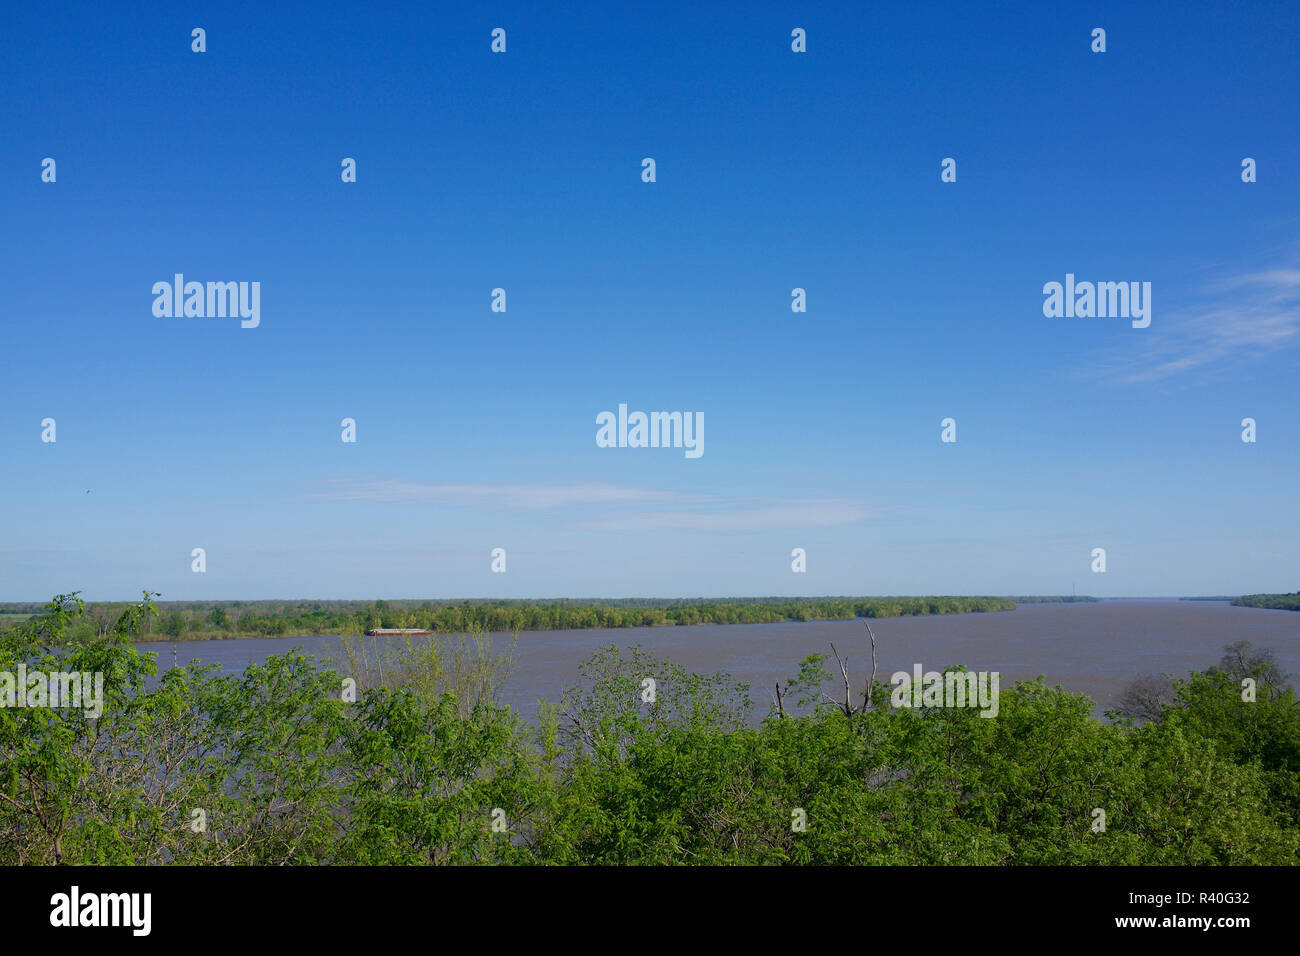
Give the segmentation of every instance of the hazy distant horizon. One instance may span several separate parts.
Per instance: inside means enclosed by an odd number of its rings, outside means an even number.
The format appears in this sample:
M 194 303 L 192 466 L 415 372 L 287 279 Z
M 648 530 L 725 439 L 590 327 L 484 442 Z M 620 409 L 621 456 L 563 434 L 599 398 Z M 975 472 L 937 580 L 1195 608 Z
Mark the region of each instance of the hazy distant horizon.
M 524 596 L 520 597 L 478 596 L 437 597 L 433 596 L 395 596 L 327 597 L 321 596 L 253 598 L 249 597 L 155 598 L 157 603 L 205 603 L 259 602 L 274 603 L 395 601 L 400 602 L 497 602 L 501 601 L 546 603 L 559 602 L 594 603 L 613 601 L 628 601 L 714 603 L 766 601 L 859 600 L 868 599 L 954 597 L 994 597 L 1015 600 L 1062 598 L 1105 600 L 1232 600 L 1245 594 L 1270 593 L 1293 593 L 1284 591 L 1273 592 L 1251 591 L 1238 594 L 1139 595 L 990 593 L 972 594 L 952 592 L 869 594 L 797 594 L 702 596 L 691 595 L 672 597 L 658 595 L 581 596 Z M 83 592 L 78 595 L 89 603 L 136 603 L 141 596 L 138 590 L 132 597 L 89 597 Z M 0 606 L 15 604 L 40 604 L 48 602 L 54 595 L 41 598 L 0 598 Z

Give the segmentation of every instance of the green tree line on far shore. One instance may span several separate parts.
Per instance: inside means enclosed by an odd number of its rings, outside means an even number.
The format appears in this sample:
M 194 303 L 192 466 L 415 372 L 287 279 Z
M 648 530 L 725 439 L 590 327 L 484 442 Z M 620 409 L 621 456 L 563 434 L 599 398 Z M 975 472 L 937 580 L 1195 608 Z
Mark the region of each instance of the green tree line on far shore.
M 640 600 L 605 602 L 552 601 L 540 603 L 516 601 L 486 601 L 450 603 L 403 601 L 348 602 L 336 601 L 271 602 L 163 602 L 158 616 L 143 620 L 139 640 L 175 641 L 250 637 L 318 635 L 356 636 L 372 628 L 419 628 L 443 634 L 478 629 L 501 632 L 712 624 L 743 624 L 947 614 L 1014 610 L 1015 601 L 994 597 L 937 596 L 919 597 L 730 600 L 647 604 Z M 88 604 L 85 614 L 70 626 L 70 637 L 80 640 L 105 635 L 128 605 L 118 603 Z
M 1300 592 L 1273 594 L 1255 594 L 1239 597 L 1232 601 L 1232 605 L 1248 607 L 1300 611 Z

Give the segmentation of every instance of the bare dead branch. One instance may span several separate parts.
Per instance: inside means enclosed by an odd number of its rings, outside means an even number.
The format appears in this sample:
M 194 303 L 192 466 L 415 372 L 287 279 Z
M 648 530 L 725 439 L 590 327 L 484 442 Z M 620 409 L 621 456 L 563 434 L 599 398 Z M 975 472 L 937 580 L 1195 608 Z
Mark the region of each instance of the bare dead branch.
M 856 710 L 851 703 L 851 696 L 850 681 L 847 673 L 846 662 L 841 659 L 832 641 L 830 645 L 833 652 L 840 667 L 843 679 L 845 696 L 844 701 L 841 707 L 846 716 L 852 716 Z
M 877 672 L 876 641 L 874 634 L 868 621 L 864 621 L 870 637 L 872 666 L 871 671 L 871 677 L 866 689 L 864 709 L 871 709 L 872 701 L 872 695 Z

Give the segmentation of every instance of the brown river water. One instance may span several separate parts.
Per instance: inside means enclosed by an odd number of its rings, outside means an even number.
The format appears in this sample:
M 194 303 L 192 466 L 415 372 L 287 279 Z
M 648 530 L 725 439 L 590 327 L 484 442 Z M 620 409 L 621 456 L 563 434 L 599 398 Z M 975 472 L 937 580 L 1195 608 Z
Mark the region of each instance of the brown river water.
M 1050 683 L 1093 698 L 1099 717 L 1139 672 L 1180 676 L 1218 662 L 1224 645 L 1241 639 L 1274 650 L 1282 669 L 1300 676 L 1300 612 L 1233 607 L 1226 602 L 1161 599 L 1116 599 L 1095 603 L 1022 605 L 1010 612 L 876 619 L 870 622 L 877 638 L 878 680 L 920 663 L 925 671 L 962 663 L 972 670 L 1000 672 L 1002 688 L 1041 675 Z M 847 657 L 854 688 L 861 686 L 870 670 L 870 647 L 861 620 L 521 632 L 503 700 L 531 719 L 539 698 L 556 701 L 576 677 L 578 665 L 602 646 L 640 644 L 644 649 L 703 673 L 722 671 L 750 684 L 756 720 L 767 714 L 774 683 L 795 677 L 800 660 L 815 652 L 828 653 L 830 641 Z M 178 662 L 220 663 L 226 672 L 236 672 L 271 655 L 299 647 L 306 653 L 339 659 L 342 651 L 338 637 L 300 636 L 279 638 L 184 642 L 175 645 Z M 172 665 L 172 644 L 152 641 L 138 647 L 157 653 L 160 672 Z M 511 635 L 497 633 L 495 640 L 507 644 Z

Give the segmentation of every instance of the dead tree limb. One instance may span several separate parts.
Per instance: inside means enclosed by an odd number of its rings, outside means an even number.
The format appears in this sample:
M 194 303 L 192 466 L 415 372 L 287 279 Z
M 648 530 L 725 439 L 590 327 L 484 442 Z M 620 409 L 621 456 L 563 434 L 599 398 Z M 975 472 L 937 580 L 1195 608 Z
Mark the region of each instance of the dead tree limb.
M 843 702 L 842 709 L 846 716 L 852 717 L 856 710 L 851 703 L 851 696 L 850 681 L 847 672 L 846 661 L 842 661 L 832 641 L 830 645 L 833 652 L 840 667 L 843 679 L 845 691 L 844 704 Z
M 864 709 L 871 709 L 872 703 L 872 695 L 876 678 L 877 669 L 876 646 L 876 641 L 874 633 L 870 627 L 869 622 L 864 621 L 870 637 L 872 666 L 871 671 L 871 677 L 866 689 Z

